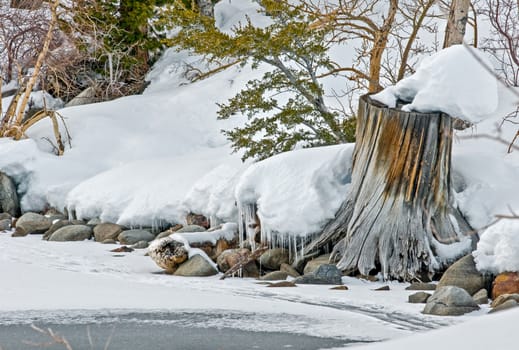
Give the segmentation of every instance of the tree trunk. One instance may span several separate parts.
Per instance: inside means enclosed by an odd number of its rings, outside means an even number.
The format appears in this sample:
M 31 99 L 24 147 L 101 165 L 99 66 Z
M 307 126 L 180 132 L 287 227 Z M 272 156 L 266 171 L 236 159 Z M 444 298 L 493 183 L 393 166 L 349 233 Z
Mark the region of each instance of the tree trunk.
M 455 258 L 464 254 L 471 249 L 471 239 L 463 236 L 470 232 L 469 226 L 453 203 L 450 180 L 452 132 L 452 117 L 442 113 L 419 113 L 390 109 L 366 96 L 360 98 L 355 147 L 353 158 L 352 181 L 348 200 L 343 203 L 334 220 L 327 224 L 320 237 L 307 247 L 307 252 L 330 243 L 335 245 L 332 256 L 340 259 L 337 265 L 340 269 L 350 272 L 358 271 L 366 276 L 374 271 L 381 271 L 385 278 L 408 280 L 431 275 Z
M 468 14 L 470 6 L 470 0 L 452 0 L 447 26 L 445 31 L 444 48 L 448 47 L 453 45 L 462 44 L 466 28 L 466 24 L 468 19 Z

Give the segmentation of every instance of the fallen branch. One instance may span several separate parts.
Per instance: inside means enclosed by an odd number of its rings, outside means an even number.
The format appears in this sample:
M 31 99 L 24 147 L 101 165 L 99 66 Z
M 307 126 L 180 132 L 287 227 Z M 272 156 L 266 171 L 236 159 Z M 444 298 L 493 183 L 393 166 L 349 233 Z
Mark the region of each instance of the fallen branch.
M 47 343 L 36 343 L 27 341 L 23 341 L 25 344 L 36 347 L 49 347 L 53 345 L 58 344 L 62 345 L 68 350 L 74 350 L 70 344 L 65 337 L 59 335 L 55 333 L 51 328 L 43 329 L 36 326 L 32 323 L 31 328 L 39 333 L 40 333 L 51 338 L 52 341 Z
M 264 247 L 260 247 L 250 254 L 251 255 L 245 256 L 241 256 L 238 262 L 225 272 L 221 278 L 220 276 L 220 280 L 224 280 L 228 276 L 232 275 L 240 270 L 250 262 L 258 258 L 265 252 L 269 249 L 267 246 L 262 246 Z

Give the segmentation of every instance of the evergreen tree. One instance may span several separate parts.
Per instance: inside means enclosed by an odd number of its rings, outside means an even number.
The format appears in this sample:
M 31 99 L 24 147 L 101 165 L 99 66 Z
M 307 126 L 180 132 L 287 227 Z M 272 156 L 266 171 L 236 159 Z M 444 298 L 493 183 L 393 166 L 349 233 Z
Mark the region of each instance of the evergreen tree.
M 335 67 L 328 55 L 327 36 L 329 32 L 325 25 L 314 29 L 310 23 L 316 20 L 302 5 L 296 6 L 284 1 L 268 0 L 259 0 L 264 13 L 270 16 L 271 24 L 262 28 L 254 26 L 250 20 L 235 27 L 230 35 L 215 28 L 213 18 L 201 15 L 196 11 L 184 5 L 183 1 L 177 1 L 163 14 L 171 28 L 181 28 L 177 35 L 169 41 L 169 45 L 176 45 L 181 49 L 188 49 L 195 53 L 203 55 L 212 63 L 234 62 L 244 64 L 251 63 L 253 68 L 257 68 L 260 64 L 268 64 L 272 69 L 260 79 L 251 80 L 243 90 L 226 103 L 219 105 L 219 118 L 225 119 L 239 113 L 246 116 L 249 120 L 243 127 L 232 130 L 225 131 L 235 150 L 245 149 L 244 158 L 265 158 L 277 153 L 293 149 L 297 144 L 307 147 L 353 141 L 354 129 L 354 121 L 343 113 L 333 111 L 326 105 L 324 93 L 319 77 L 327 75 Z

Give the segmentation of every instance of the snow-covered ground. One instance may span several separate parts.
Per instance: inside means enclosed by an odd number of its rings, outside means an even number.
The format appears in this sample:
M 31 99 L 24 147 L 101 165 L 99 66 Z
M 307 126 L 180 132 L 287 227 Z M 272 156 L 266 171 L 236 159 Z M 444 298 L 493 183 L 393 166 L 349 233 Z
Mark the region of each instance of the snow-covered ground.
M 263 73 L 246 67 L 234 67 L 202 81 L 188 84 L 183 75 L 184 62 L 196 65 L 199 58 L 169 49 L 149 75 L 150 85 L 144 94 L 99 104 L 60 109 L 72 137 L 71 145 L 62 157 L 53 156 L 45 136 L 52 140 L 50 121 L 42 121 L 30 130 L 28 139 L 17 142 L 0 138 L 0 170 L 13 177 L 19 185 L 24 210 L 40 210 L 47 205 L 74 210 L 79 218 L 98 218 L 131 226 L 155 226 L 164 222 L 183 223 L 186 212 L 193 211 L 224 222 L 237 221 L 238 209 L 235 203 L 256 202 L 265 230 L 301 235 L 313 233 L 334 214 L 347 193 L 352 144 L 286 153 L 261 163 L 241 163 L 239 154 L 231 154 L 229 143 L 219 131 L 243 122 L 239 117 L 225 121 L 216 120 L 216 102 L 223 102 L 241 89 L 246 81 Z M 109 253 L 110 246 L 89 242 L 58 243 L 43 241 L 37 236 L 14 239 L 7 233 L 0 233 L 0 324 L 33 318 L 28 316 L 47 314 L 53 310 L 98 310 L 102 309 L 202 311 L 208 313 L 251 313 L 250 322 L 230 322 L 230 326 L 249 330 L 282 331 L 360 341 L 376 341 L 401 337 L 467 320 L 473 322 L 441 331 L 395 341 L 383 349 L 406 348 L 418 343 L 422 348 L 455 347 L 452 342 L 468 338 L 467 331 L 474 328 L 472 349 L 486 349 L 490 338 L 495 349 L 510 349 L 505 336 L 518 312 L 514 311 L 500 315 L 480 317 L 489 308 L 458 318 L 431 317 L 420 314 L 423 305 L 407 304 L 406 284 L 390 283 L 390 292 L 372 291 L 383 283 L 344 278 L 349 291 L 333 291 L 325 286 L 300 286 L 296 288 L 268 288 L 249 279 L 187 278 L 157 274 L 158 269 L 142 250 L 128 254 Z M 517 181 L 519 177 L 519 152 L 506 153 L 507 145 L 483 136 L 498 136 L 509 142 L 516 131 L 513 124 L 505 124 L 498 134 L 495 127 L 517 104 L 517 98 L 501 87 L 497 92 L 497 111 L 492 86 L 485 85 L 489 90 L 478 102 L 492 101 L 477 109 L 479 123 L 472 128 L 455 134 L 453 149 L 454 184 L 458 204 L 474 228 L 485 227 L 498 214 L 508 214 L 510 209 L 519 212 Z M 518 221 L 506 221 L 482 237 L 481 260 L 486 268 L 499 272 L 505 265 L 494 256 L 519 256 L 514 233 L 519 232 Z M 255 6 L 253 2 L 222 2 L 215 12 L 220 26 L 227 29 Z M 460 69 L 463 78 L 463 62 L 451 69 Z M 434 81 L 436 72 L 427 71 Z M 487 336 L 495 330 L 496 336 Z M 213 325 L 208 317 L 207 326 Z

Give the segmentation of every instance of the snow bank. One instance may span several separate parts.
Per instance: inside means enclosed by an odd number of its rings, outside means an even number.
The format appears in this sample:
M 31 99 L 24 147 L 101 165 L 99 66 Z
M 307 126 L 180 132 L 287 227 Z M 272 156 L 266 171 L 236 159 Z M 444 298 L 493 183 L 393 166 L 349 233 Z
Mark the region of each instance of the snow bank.
M 491 272 L 495 274 L 510 271 L 519 271 L 519 219 L 503 219 L 490 227 L 485 231 L 477 245 L 477 250 L 473 253 L 478 270 Z
M 354 145 L 350 144 L 298 150 L 281 154 L 251 165 L 244 173 L 237 184 L 235 193 L 239 206 L 243 207 L 248 204 L 256 204 L 258 215 L 261 221 L 261 227 L 264 232 L 275 232 L 298 236 L 303 236 L 319 231 L 325 222 L 333 218 L 340 205 L 346 196 L 351 174 L 351 157 Z
M 498 95 L 496 78 L 484 67 L 493 67 L 489 59 L 479 50 L 460 45 L 456 45 L 438 52 L 422 61 L 417 70 L 413 75 L 402 80 L 395 85 L 387 88 L 372 97 L 392 108 L 396 107 L 397 99 L 410 103 L 404 106 L 402 110 L 425 112 L 441 111 L 455 117 L 461 118 L 473 122 L 478 122 L 492 114 L 498 106 Z

